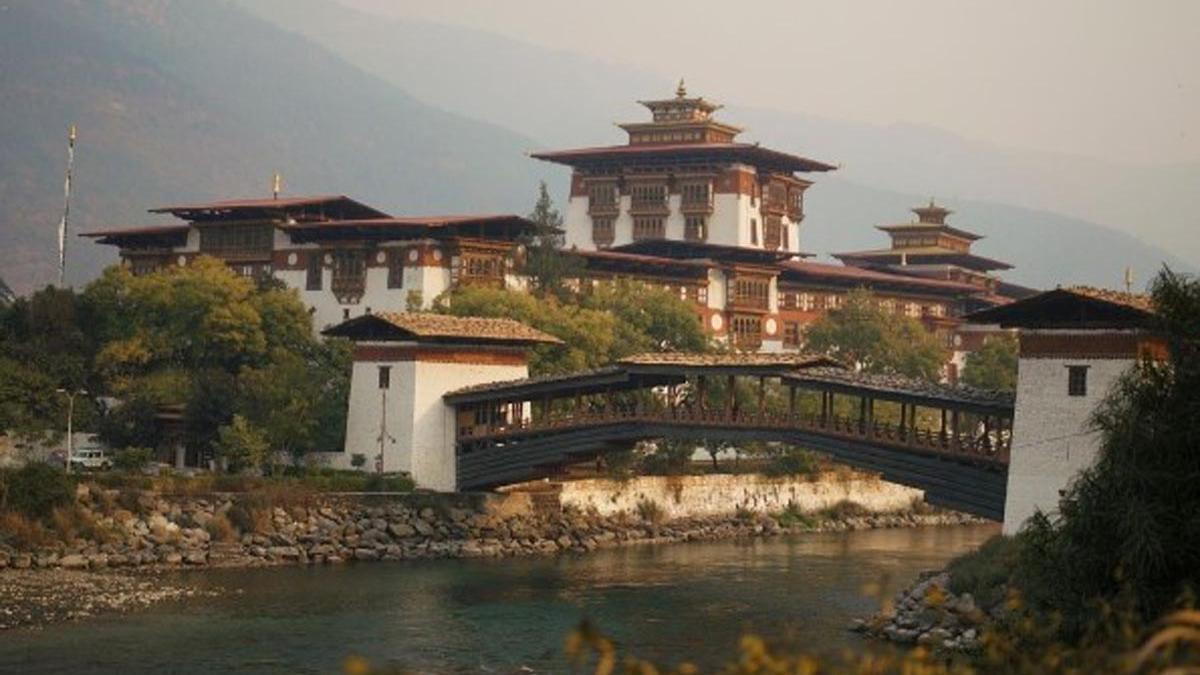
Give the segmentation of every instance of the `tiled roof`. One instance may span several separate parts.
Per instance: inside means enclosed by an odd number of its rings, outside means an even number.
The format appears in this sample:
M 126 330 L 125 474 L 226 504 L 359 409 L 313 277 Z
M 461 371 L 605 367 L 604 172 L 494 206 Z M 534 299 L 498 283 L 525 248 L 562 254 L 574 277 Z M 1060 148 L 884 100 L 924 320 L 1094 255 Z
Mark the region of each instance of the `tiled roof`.
M 283 208 L 324 204 L 342 201 L 360 203 L 344 195 L 318 195 L 313 196 L 220 200 L 211 202 L 202 202 L 178 204 L 153 208 L 148 211 L 155 213 L 171 213 L 175 211 L 207 210 L 253 208 Z
M 635 366 L 660 365 L 672 365 L 702 367 L 757 366 L 761 367 L 806 368 L 820 366 L 832 367 L 840 365 L 836 360 L 820 355 L 797 353 L 759 353 L 755 352 L 741 353 L 700 353 L 678 352 L 655 352 L 634 355 L 618 360 L 619 364 Z
M 838 253 L 831 254 L 838 259 L 861 259 L 865 258 L 886 259 L 901 259 L 906 257 L 914 261 L 926 258 L 935 260 L 940 259 L 953 262 L 960 265 L 977 269 L 1011 269 L 1012 265 L 1004 262 L 969 253 L 960 252 L 937 246 L 899 248 L 890 248 Z
M 1151 297 L 1145 294 L 1136 294 L 1088 286 L 1072 286 L 1061 289 L 1076 295 L 1133 308 L 1144 312 L 1153 313 L 1154 309 Z
M 464 317 L 440 314 L 411 312 L 399 313 L 386 312 L 377 315 L 392 325 L 419 337 L 460 337 L 509 340 L 555 344 L 561 343 L 560 339 L 512 319 L 501 318 Z
M 91 238 L 104 237 L 113 237 L 147 235 L 175 234 L 186 233 L 189 229 L 189 225 L 169 225 L 165 226 L 147 226 L 118 229 L 97 230 L 80 233 L 78 236 Z
M 463 317 L 429 313 L 406 312 L 402 313 L 383 312 L 356 317 L 324 331 L 329 335 L 372 340 L 376 335 L 370 328 L 382 326 L 394 328 L 413 338 L 431 340 L 453 338 L 494 342 L 560 344 L 559 339 L 515 320 L 504 318 Z
M 575 373 L 544 375 L 517 379 L 482 383 L 468 386 L 446 393 L 445 397 L 452 397 L 467 394 L 509 389 L 518 386 L 564 383 L 576 380 L 584 380 L 592 378 L 620 374 L 624 370 L 618 366 L 606 366 L 599 368 L 574 372 Z
M 964 283 L 881 272 L 853 266 L 793 260 L 782 262 L 781 267 L 786 271 L 791 271 L 808 276 L 844 280 L 895 284 L 941 291 L 953 291 L 967 293 L 979 292 L 979 287 Z
M 796 381 L 816 382 L 842 385 L 859 389 L 866 388 L 882 393 L 934 401 L 949 401 L 984 406 L 1011 407 L 1015 399 L 1014 394 L 1010 392 L 980 389 L 964 385 L 949 385 L 895 375 L 872 374 L 852 371 L 839 368 L 811 368 L 790 374 L 787 378 Z
M 528 220 L 514 214 L 480 214 L 476 215 L 449 215 L 396 217 L 291 223 L 281 226 L 284 230 L 326 229 L 358 227 L 383 227 L 404 226 L 437 228 L 450 226 L 512 222 L 530 223 Z
M 668 154 L 681 156 L 690 155 L 717 155 L 733 158 L 742 158 L 787 166 L 796 171 L 835 171 L 835 166 L 800 156 L 769 149 L 756 144 L 740 143 L 690 143 L 686 144 L 653 144 L 604 146 L 532 153 L 532 158 L 566 164 L 600 159 L 649 156 Z

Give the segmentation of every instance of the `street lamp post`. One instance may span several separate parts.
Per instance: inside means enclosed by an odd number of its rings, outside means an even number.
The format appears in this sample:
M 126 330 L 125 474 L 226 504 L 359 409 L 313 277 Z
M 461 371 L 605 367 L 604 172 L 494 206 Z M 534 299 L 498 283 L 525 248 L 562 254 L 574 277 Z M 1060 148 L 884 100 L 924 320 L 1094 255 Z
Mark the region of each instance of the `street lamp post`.
M 76 395 L 82 394 L 87 396 L 87 391 L 80 389 L 74 391 L 58 388 L 57 392 L 66 396 L 68 400 L 68 414 L 66 432 L 66 450 L 65 469 L 67 473 L 71 473 L 71 462 L 73 451 L 73 420 L 74 402 Z

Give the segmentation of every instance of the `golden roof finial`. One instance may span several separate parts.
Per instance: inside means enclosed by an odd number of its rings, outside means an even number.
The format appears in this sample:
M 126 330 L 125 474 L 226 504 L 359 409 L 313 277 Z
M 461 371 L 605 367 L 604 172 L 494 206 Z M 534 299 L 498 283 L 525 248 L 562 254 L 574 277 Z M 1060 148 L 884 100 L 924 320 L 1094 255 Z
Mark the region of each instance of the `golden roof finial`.
M 275 172 L 273 176 L 272 187 L 273 198 L 277 200 L 282 190 L 282 177 L 279 172 Z
M 682 76 L 677 87 L 676 94 L 677 98 L 685 98 L 687 95 L 684 79 L 683 80 Z

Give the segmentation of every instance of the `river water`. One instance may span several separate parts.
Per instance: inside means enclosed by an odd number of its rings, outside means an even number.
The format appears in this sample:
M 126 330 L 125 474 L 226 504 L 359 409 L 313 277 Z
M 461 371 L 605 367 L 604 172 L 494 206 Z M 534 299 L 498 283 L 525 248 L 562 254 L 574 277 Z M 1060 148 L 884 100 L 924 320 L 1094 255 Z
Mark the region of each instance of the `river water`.
M 874 612 L 879 601 L 863 594 L 866 586 L 882 583 L 889 596 L 923 570 L 934 568 L 997 533 L 996 525 L 796 535 L 773 539 L 694 543 L 609 549 L 583 556 L 494 560 L 453 560 L 179 573 L 183 579 L 198 586 L 223 588 L 225 593 L 120 616 L 101 617 L 42 629 L 0 633 L 0 673 L 337 673 L 346 655 L 358 654 L 379 665 L 393 665 L 434 673 L 567 672 L 562 646 L 565 635 L 586 616 L 618 641 L 623 651 L 674 665 L 681 656 L 703 665 L 717 665 L 734 656 L 738 636 L 748 629 L 811 651 L 872 648 L 861 637 L 845 630 L 850 620 Z

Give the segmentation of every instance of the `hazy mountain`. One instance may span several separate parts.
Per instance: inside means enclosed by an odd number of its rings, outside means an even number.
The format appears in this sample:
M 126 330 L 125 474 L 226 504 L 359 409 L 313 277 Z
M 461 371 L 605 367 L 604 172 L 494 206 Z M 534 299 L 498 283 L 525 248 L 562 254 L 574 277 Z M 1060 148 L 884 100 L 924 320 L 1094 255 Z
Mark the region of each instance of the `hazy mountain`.
M 15 291 L 22 292 L 55 278 L 55 231 L 60 212 L 66 129 L 73 122 L 79 126 L 73 220 L 75 230 L 154 221 L 144 210 L 170 201 L 267 194 L 273 172 L 283 172 L 286 193 L 347 193 L 397 213 L 529 210 L 538 178 L 549 170 L 524 157 L 535 142 L 505 129 L 433 108 L 313 44 L 249 14 L 230 3 L 183 0 L 0 0 L 0 174 L 0 268 Z M 111 250 L 71 237 L 69 281 L 84 281 L 112 259 Z
M 1140 289 L 1165 262 L 1178 270 L 1191 269 L 1183 261 L 1121 232 L 1078 219 L 1008 205 L 971 200 L 944 199 L 939 202 L 955 210 L 949 222 L 985 236 L 971 249 L 980 255 L 1014 264 L 1017 268 L 1000 275 L 1011 281 L 1039 288 L 1081 283 L 1117 288 L 1122 286 L 1125 266 L 1133 266 L 1136 287 Z M 802 223 L 801 244 L 806 251 L 822 254 L 887 247 L 889 238 L 873 226 L 912 219 L 908 209 L 918 204 L 914 195 L 863 186 L 838 177 L 820 178 L 806 197 L 806 220 Z
M 831 238 L 807 239 L 804 247 L 815 250 L 846 250 L 864 242 L 877 246 L 882 235 L 867 226 L 907 218 L 907 207 L 934 196 L 964 204 L 965 218 L 994 237 L 983 246 L 1002 245 L 1019 268 L 1017 278 L 1112 284 L 1111 262 L 1152 270 L 1163 260 L 1185 268 L 1200 262 L 1200 238 L 1192 235 L 1200 207 L 1200 192 L 1193 188 L 1200 176 L 1200 164 L 1160 166 L 1114 165 L 1093 159 L 994 147 L 934 129 L 907 125 L 881 127 L 828 120 L 808 115 L 731 107 L 721 117 L 747 127 L 745 138 L 842 165 L 837 177 L 847 183 L 828 192 L 839 199 L 827 203 L 819 190 L 813 192 L 809 207 L 831 222 Z M 554 52 L 486 32 L 419 21 L 405 21 L 360 14 L 330 0 L 238 0 L 258 14 L 320 43 L 357 65 L 435 105 L 496 122 L 554 147 L 621 142 L 623 134 L 611 123 L 644 118 L 645 112 L 632 99 L 669 94 L 675 83 L 634 68 L 597 62 L 572 53 Z M 900 194 L 898 210 L 887 213 L 856 205 L 852 190 L 866 185 Z M 1045 255 L 1059 241 L 1067 252 L 1113 246 L 1110 254 L 1082 256 Z M 866 204 L 883 203 L 872 194 L 858 197 Z M 966 210 L 965 199 L 988 203 Z M 720 100 L 719 92 L 697 91 L 692 90 Z M 995 225 L 984 222 L 989 215 L 1000 219 Z

